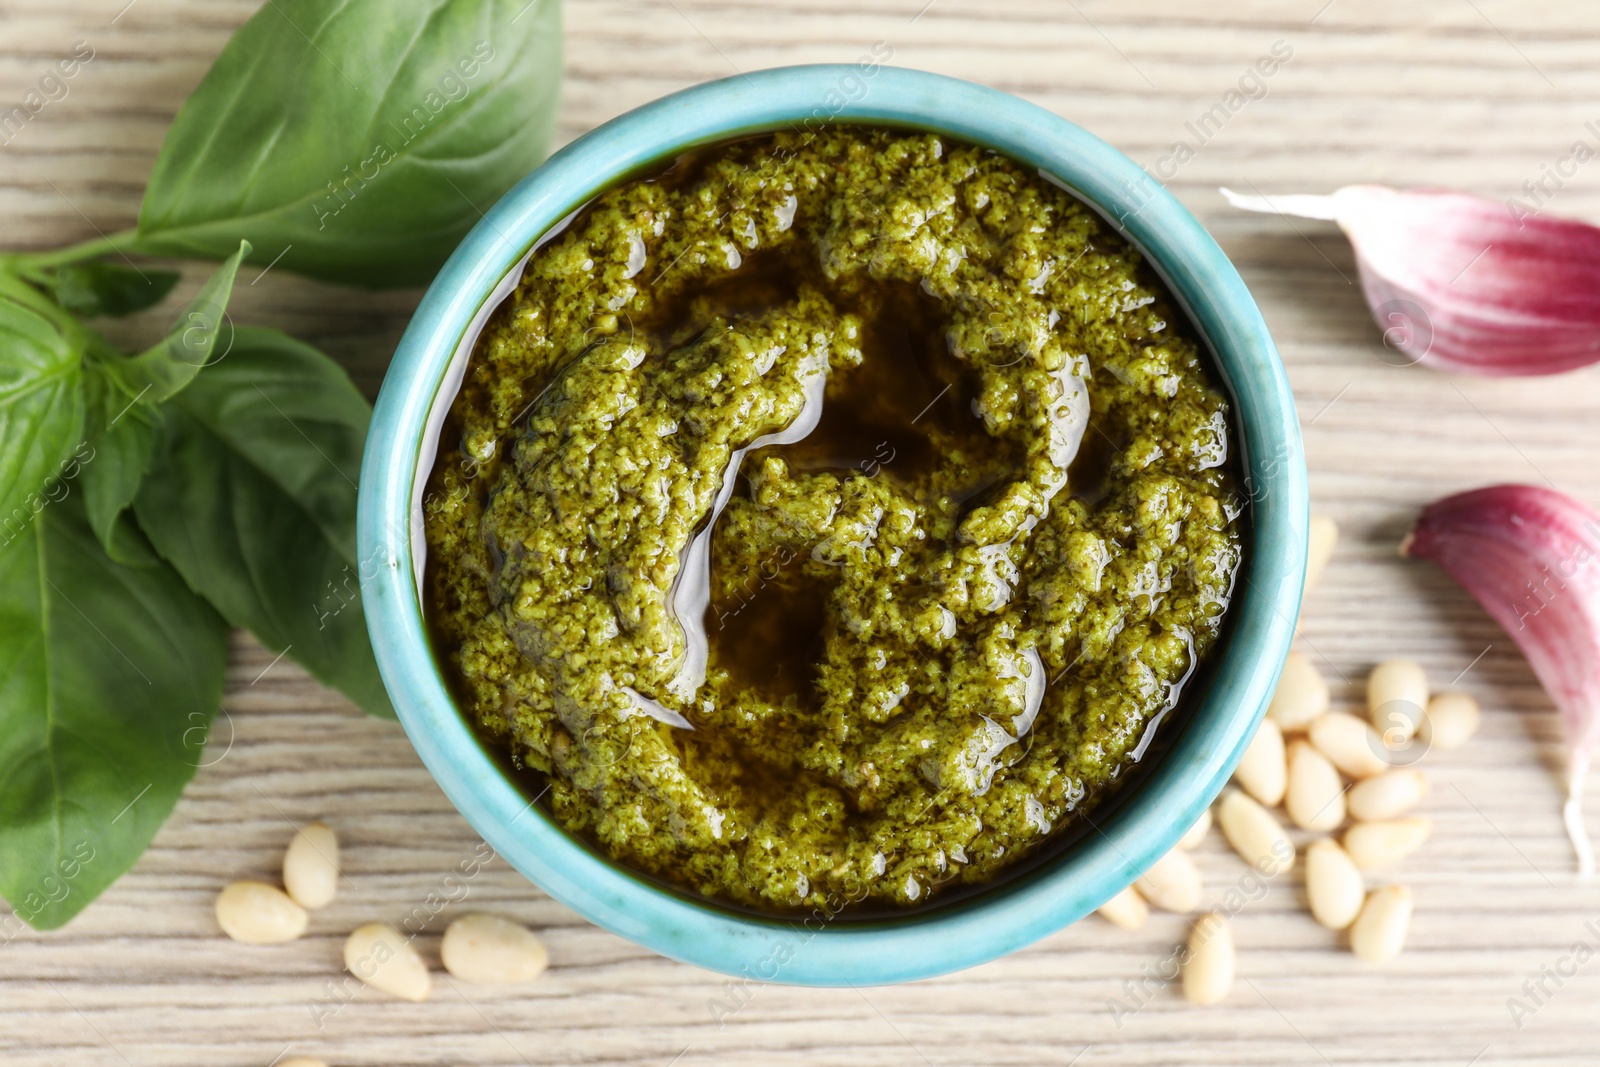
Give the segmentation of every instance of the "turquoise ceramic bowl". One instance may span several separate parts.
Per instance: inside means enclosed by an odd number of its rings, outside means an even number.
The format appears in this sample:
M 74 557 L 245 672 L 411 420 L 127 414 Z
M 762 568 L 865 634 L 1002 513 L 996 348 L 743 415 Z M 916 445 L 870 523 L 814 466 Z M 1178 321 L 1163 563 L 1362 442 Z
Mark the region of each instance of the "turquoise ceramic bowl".
M 361 476 L 359 526 L 363 598 L 377 661 L 400 718 L 424 763 L 465 818 L 506 860 L 552 896 L 608 930 L 670 957 L 733 975 L 805 985 L 858 985 L 901 982 L 956 970 L 1004 955 L 1064 927 L 1097 907 L 1168 850 L 1221 790 L 1263 713 L 1289 648 L 1303 580 L 1307 538 L 1307 488 L 1295 408 L 1280 361 L 1261 315 L 1234 267 L 1194 217 L 1132 161 L 1082 128 L 1015 97 L 963 81 L 905 69 L 820 65 L 762 71 L 694 87 L 622 115 L 567 146 L 492 206 L 433 282 L 402 339 L 376 405 Z M 453 398 L 452 357 L 499 285 L 547 230 L 616 181 L 697 145 L 819 121 L 878 123 L 943 132 L 1033 165 L 1089 203 L 1147 254 L 1209 344 L 1234 399 L 1250 479 L 1253 519 L 1245 565 L 1232 607 L 1232 630 L 1191 719 L 1141 785 L 1097 820 L 1097 830 L 1050 862 L 984 893 L 923 913 L 873 922 L 767 919 L 720 908 L 638 878 L 567 835 L 527 799 L 481 748 L 448 693 L 425 636 L 416 578 L 421 479 L 433 461 L 438 417 Z

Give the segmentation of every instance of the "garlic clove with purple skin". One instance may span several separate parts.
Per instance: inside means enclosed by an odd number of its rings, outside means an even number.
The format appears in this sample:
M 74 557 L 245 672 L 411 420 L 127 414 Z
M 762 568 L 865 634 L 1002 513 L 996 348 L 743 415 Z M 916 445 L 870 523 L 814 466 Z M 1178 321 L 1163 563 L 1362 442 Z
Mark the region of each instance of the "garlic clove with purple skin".
M 1566 494 L 1533 485 L 1500 485 L 1454 495 L 1427 506 L 1401 547 L 1401 554 L 1432 560 L 1454 578 L 1507 632 L 1523 652 L 1538 679 L 1560 712 L 1567 749 L 1568 797 L 1562 812 L 1578 860 L 1581 879 L 1587 879 L 1594 871 L 1593 852 L 1583 826 L 1581 799 L 1590 757 L 1600 739 L 1600 513 Z
M 1248 196 L 1221 189 L 1232 205 L 1246 210 L 1337 221 L 1354 247 L 1365 297 L 1388 343 L 1412 360 L 1440 370 L 1487 376 L 1556 374 L 1600 361 L 1600 228 L 1577 220 L 1534 215 L 1532 209 L 1473 195 L 1437 189 L 1400 190 L 1376 185 L 1353 185 L 1329 195 Z

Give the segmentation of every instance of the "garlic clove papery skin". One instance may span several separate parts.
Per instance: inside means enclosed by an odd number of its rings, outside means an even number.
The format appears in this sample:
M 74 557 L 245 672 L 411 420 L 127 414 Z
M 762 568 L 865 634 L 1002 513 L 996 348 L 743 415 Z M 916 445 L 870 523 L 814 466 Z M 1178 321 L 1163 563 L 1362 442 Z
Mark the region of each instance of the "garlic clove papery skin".
M 1447 190 L 1423 189 L 1401 190 L 1375 185 L 1354 185 L 1327 196 L 1244 196 L 1222 189 L 1232 205 L 1249 210 L 1337 221 L 1353 244 L 1365 297 L 1388 344 L 1413 360 L 1436 369 L 1483 376 L 1542 375 L 1560 373 L 1600 361 L 1600 228 L 1578 220 L 1539 216 L 1501 201 Z
M 1500 485 L 1450 496 L 1426 507 L 1401 548 L 1401 554 L 1433 560 L 1474 597 L 1517 643 L 1544 689 L 1560 711 L 1568 753 L 1568 796 L 1562 815 L 1579 863 L 1580 877 L 1588 879 L 1594 871 L 1593 852 L 1583 826 L 1581 806 L 1583 784 L 1591 754 L 1600 739 L 1600 513 L 1568 495 L 1550 489 L 1523 485 Z

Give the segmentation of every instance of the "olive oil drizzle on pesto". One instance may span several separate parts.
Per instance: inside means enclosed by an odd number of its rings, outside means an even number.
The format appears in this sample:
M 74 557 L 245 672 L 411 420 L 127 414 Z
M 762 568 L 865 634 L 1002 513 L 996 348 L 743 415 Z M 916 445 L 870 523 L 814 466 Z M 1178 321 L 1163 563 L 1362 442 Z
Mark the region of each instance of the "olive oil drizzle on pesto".
M 602 195 L 529 262 L 520 285 L 484 329 L 445 428 L 425 503 L 430 627 L 466 714 L 547 784 L 554 818 L 623 863 L 710 897 L 771 912 L 863 901 L 920 906 L 949 886 L 988 883 L 1060 836 L 1109 791 L 1170 710 L 1219 632 L 1243 543 L 1225 403 L 1179 313 L 1136 253 L 1071 196 L 1003 157 L 926 134 L 839 127 L 808 139 L 785 134 L 722 145 Z M 702 620 L 676 617 L 695 537 L 709 544 L 709 607 Z M 825 377 L 818 424 L 798 440 L 750 448 L 808 419 Z M 702 682 L 693 668 L 692 632 L 702 621 L 709 644 Z

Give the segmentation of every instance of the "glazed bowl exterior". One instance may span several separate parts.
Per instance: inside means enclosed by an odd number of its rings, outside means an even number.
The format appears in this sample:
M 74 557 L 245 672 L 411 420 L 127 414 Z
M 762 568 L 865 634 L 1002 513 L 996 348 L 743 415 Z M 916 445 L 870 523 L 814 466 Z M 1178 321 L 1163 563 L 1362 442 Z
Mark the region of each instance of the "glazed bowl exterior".
M 504 859 L 549 894 L 596 924 L 666 956 L 743 978 L 810 985 L 865 985 L 906 981 L 960 969 L 1004 955 L 1068 925 L 1102 904 L 1169 849 L 1222 789 L 1263 714 L 1291 642 L 1304 577 L 1307 537 L 1307 486 L 1294 401 L 1266 324 L 1236 270 L 1206 231 L 1162 186 L 1120 152 L 1077 126 L 1016 97 L 961 80 L 888 66 L 816 65 L 759 71 L 687 89 L 624 114 L 566 146 L 490 208 L 433 281 L 403 337 L 376 403 L 360 479 L 359 537 L 363 602 L 379 667 L 405 729 L 430 772 L 465 818 Z M 814 128 L 825 122 L 888 125 L 934 131 L 994 149 L 1041 172 L 1092 206 L 1149 258 L 1206 342 L 1232 398 L 1251 504 L 1246 551 L 1230 611 L 1230 633 L 1216 649 L 1210 682 L 1159 764 L 1080 841 L 1053 860 L 975 897 L 881 921 L 757 916 L 724 908 L 664 887 L 613 863 L 561 829 L 508 778 L 457 709 L 429 645 L 418 589 L 420 493 L 437 444 L 437 416 L 452 399 L 451 361 L 496 288 L 546 232 L 599 192 L 691 148 L 761 131 Z

